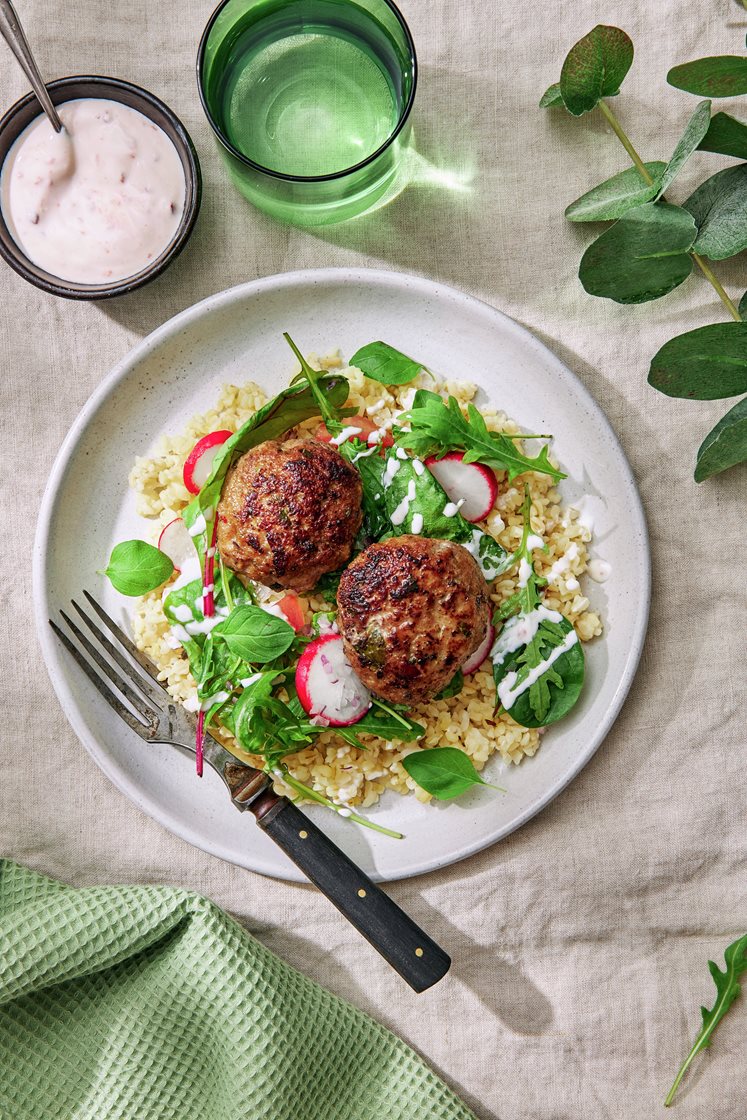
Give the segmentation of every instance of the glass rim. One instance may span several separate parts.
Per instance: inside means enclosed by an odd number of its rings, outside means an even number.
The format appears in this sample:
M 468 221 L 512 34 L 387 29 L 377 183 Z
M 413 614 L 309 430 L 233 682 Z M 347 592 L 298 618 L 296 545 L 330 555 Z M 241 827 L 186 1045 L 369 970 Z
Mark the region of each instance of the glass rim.
M 196 72 L 198 91 L 203 110 L 215 135 L 224 148 L 243 164 L 264 175 L 281 181 L 295 183 L 324 183 L 346 177 L 363 169 L 372 163 L 393 144 L 407 123 L 413 104 L 417 86 L 418 71 L 417 58 L 413 38 L 406 20 L 393 0 L 381 0 L 394 14 L 404 33 L 412 66 L 412 86 L 394 129 L 384 142 L 372 153 L 363 160 L 339 171 L 320 175 L 309 176 L 293 175 L 268 168 L 242 153 L 230 141 L 215 120 L 204 91 L 202 74 L 208 38 L 219 15 L 232 0 L 220 0 L 209 19 L 200 40 L 196 62 Z

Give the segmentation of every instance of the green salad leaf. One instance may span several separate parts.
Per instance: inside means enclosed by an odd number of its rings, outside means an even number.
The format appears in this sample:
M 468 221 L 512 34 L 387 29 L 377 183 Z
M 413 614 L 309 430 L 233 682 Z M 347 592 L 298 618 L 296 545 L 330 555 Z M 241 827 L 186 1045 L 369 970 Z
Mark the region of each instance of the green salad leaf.
M 360 546 L 364 547 L 368 542 L 380 540 L 391 528 L 382 501 L 384 488 L 383 483 L 384 462 L 378 445 L 370 447 L 361 440 L 353 438 L 342 444 L 338 449 L 341 455 L 355 467 L 361 477 L 363 520 Z
M 685 1073 L 698 1053 L 710 1046 L 715 1029 L 727 1013 L 741 992 L 740 978 L 747 973 L 747 933 L 729 944 L 724 953 L 725 967 L 722 971 L 713 961 L 708 961 L 708 968 L 716 986 L 717 998 L 711 1010 L 701 1007 L 702 1026 L 690 1051 L 681 1066 L 665 1101 L 665 1106 L 670 1106 Z
M 437 700 L 445 700 L 457 695 L 461 692 L 464 686 L 464 676 L 461 670 L 458 670 L 451 680 L 439 694 L 434 698 Z
M 401 385 L 412 381 L 424 367 L 419 363 L 383 341 L 376 341 L 363 346 L 350 358 L 350 365 L 359 369 L 370 379 L 385 385 Z
M 616 95 L 633 62 L 634 50 L 632 42 L 625 32 L 614 26 L 598 25 L 571 48 L 563 64 L 558 91 L 566 108 L 574 117 L 593 110 L 603 98 Z
M 464 451 L 466 462 L 481 462 L 495 469 L 507 471 L 509 482 L 528 470 L 549 475 L 556 483 L 566 476 L 549 462 L 547 446 L 535 457 L 528 457 L 518 450 L 514 441 L 522 436 L 513 437 L 489 431 L 482 416 L 474 405 L 468 405 L 468 416 L 465 418 L 455 397 L 449 397 L 447 404 L 439 394 L 423 389 L 416 391 L 412 406 L 400 419 L 410 424 L 411 430 L 397 429 L 396 445 L 410 450 L 423 460 L 431 455 L 442 456 L 450 451 Z
M 161 586 L 173 574 L 174 566 L 170 558 L 153 545 L 138 539 L 121 542 L 113 549 L 106 569 L 104 573 L 118 592 L 128 596 L 141 596 Z
M 743 56 L 712 56 L 681 64 L 670 69 L 667 75 L 667 82 L 674 87 L 690 93 L 711 98 L 733 97 L 747 92 L 747 59 Z
M 700 482 L 731 467 L 747 460 L 747 398 L 743 398 L 720 420 L 706 437 L 698 450 L 694 477 L 696 482 Z
M 402 760 L 403 767 L 419 786 L 438 800 L 448 800 L 460 795 L 477 785 L 484 786 L 504 792 L 501 788 L 486 782 L 482 779 L 469 758 L 462 750 L 450 746 L 416 751 L 405 756 Z

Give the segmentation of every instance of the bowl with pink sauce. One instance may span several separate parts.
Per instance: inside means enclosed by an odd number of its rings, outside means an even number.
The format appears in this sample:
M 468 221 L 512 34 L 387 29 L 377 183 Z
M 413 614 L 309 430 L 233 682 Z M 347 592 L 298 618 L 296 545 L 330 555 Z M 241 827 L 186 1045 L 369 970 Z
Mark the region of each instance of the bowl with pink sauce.
M 72 299 L 97 300 L 127 294 L 159 276 L 184 247 L 194 228 L 201 200 L 201 174 L 196 152 L 184 125 L 168 106 L 144 89 L 122 80 L 97 76 L 72 76 L 48 83 L 47 87 L 65 128 L 56 134 L 33 93 L 16 102 L 0 121 L 0 256 L 26 280 L 49 293 Z

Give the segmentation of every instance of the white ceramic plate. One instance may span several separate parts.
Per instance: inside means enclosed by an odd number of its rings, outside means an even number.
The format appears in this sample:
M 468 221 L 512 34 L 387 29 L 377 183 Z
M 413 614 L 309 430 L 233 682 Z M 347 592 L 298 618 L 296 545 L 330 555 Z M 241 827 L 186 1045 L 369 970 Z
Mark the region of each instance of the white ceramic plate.
M 324 353 L 338 345 L 347 357 L 364 343 L 380 338 L 416 357 L 437 373 L 478 382 L 488 397 L 527 430 L 554 433 L 553 449 L 568 476 L 561 489 L 566 503 L 591 494 L 596 553 L 612 564 L 612 577 L 601 586 L 584 579 L 584 590 L 605 616 L 605 636 L 586 647 L 587 671 L 583 696 L 570 715 L 547 732 L 537 756 L 507 770 L 495 762 L 485 772 L 508 790 L 504 795 L 481 789 L 450 804 L 420 805 L 415 799 L 389 794 L 368 816 L 407 835 L 400 842 L 358 827 L 321 808 L 309 808 L 310 815 L 374 878 L 388 880 L 422 873 L 461 860 L 511 833 L 551 801 L 586 764 L 609 730 L 630 688 L 644 639 L 649 604 L 649 557 L 644 516 L 628 463 L 604 415 L 575 376 L 525 330 L 493 308 L 452 289 L 419 278 L 382 271 L 344 270 L 301 271 L 254 281 L 214 296 L 181 313 L 146 338 L 109 374 L 78 417 L 58 454 L 42 504 L 34 552 L 35 607 L 39 636 L 51 679 L 71 724 L 99 767 L 134 803 L 173 832 L 214 855 L 268 875 L 299 880 L 300 873 L 246 815 L 232 809 L 221 781 L 211 772 L 197 781 L 192 763 L 172 747 L 143 744 L 106 706 L 52 635 L 47 620 L 85 586 L 99 594 L 114 617 L 126 621 L 131 605 L 97 575 L 115 542 L 143 535 L 126 478 L 135 456 L 147 454 L 162 431 L 179 432 L 190 417 L 212 405 L 223 382 L 256 380 L 271 394 L 287 384 L 295 363 L 281 333 L 288 329 L 304 351 Z

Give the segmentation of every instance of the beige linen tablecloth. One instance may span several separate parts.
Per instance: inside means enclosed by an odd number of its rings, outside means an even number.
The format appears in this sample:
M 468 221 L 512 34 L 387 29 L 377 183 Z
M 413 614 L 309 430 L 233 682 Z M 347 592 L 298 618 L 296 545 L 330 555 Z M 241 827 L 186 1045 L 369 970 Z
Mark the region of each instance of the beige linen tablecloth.
M 696 278 L 663 301 L 628 310 L 585 295 L 576 277 L 577 260 L 591 233 L 563 221 L 562 208 L 591 185 L 626 165 L 623 152 L 598 115 L 578 121 L 536 108 L 569 46 L 597 22 L 617 23 L 633 35 L 638 53 L 618 109 L 645 159 L 667 157 L 695 102 L 664 84 L 668 66 L 702 54 L 741 52 L 747 14 L 732 0 L 646 4 L 581 0 L 539 4 L 477 0 L 403 0 L 422 63 L 414 126 L 423 157 L 447 170 L 474 174 L 468 192 L 434 182 L 411 188 L 388 209 L 355 224 L 314 233 L 281 226 L 247 206 L 228 184 L 200 108 L 193 75 L 195 46 L 211 8 L 210 0 L 131 0 L 128 4 L 17 0 L 46 74 L 101 73 L 132 79 L 166 99 L 183 119 L 197 144 L 205 179 L 203 210 L 191 245 L 162 279 L 133 297 L 98 306 L 73 304 L 40 294 L 4 267 L 0 274 L 0 356 L 3 412 L 2 599 L 3 775 L 0 784 L 0 851 L 74 885 L 120 882 L 172 884 L 197 889 L 225 907 L 280 957 L 381 1020 L 417 1048 L 483 1118 L 562 1120 L 654 1117 L 713 991 L 705 963 L 746 928 L 745 847 L 742 615 L 745 469 L 696 487 L 691 478 L 695 448 L 726 406 L 670 401 L 645 386 L 648 358 L 672 334 L 725 317 L 711 289 Z M 204 855 L 143 816 L 98 772 L 66 724 L 45 673 L 32 627 L 30 561 L 34 523 L 46 477 L 67 428 L 108 369 L 157 324 L 210 293 L 256 276 L 325 265 L 385 267 L 423 274 L 478 295 L 529 327 L 576 371 L 607 413 L 633 465 L 649 518 L 654 567 L 651 626 L 639 674 L 615 728 L 587 768 L 555 803 L 513 837 L 461 865 L 392 887 L 392 894 L 454 954 L 454 971 L 433 990 L 417 998 L 312 889 L 263 879 Z M 735 1006 L 683 1089 L 675 1114 L 686 1120 L 745 1120 L 747 1000 Z M 0 100 L 4 107 L 27 90 L 25 81 L 2 45 Z M 718 268 L 727 288 L 738 297 L 747 284 L 743 259 Z M 697 155 L 671 194 L 676 202 L 688 194 L 708 157 Z

